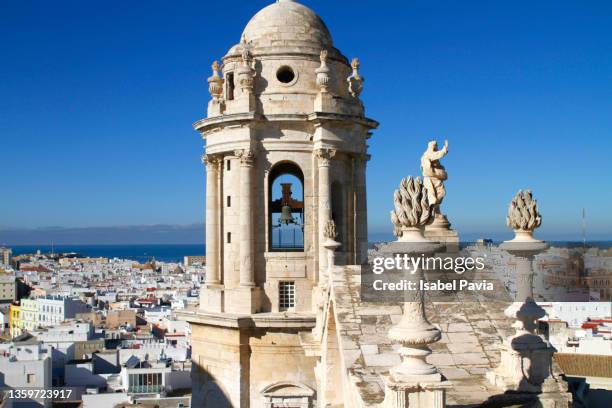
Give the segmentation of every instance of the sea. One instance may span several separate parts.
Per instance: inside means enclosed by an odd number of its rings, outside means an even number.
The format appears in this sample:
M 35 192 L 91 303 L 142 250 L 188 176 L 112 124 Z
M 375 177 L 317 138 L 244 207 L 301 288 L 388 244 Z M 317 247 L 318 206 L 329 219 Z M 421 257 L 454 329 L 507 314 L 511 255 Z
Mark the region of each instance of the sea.
M 153 259 L 164 262 L 183 262 L 184 256 L 203 256 L 205 253 L 205 244 L 151 244 L 149 245 L 56 245 L 52 247 L 49 245 L 37 245 L 11 246 L 14 256 L 22 254 L 30 254 L 35 253 L 39 250 L 43 253 L 76 253 L 86 257 L 95 257 L 116 258 L 133 260 L 142 263 Z
M 24 254 L 29 254 L 36 253 L 39 249 L 41 253 L 46 254 L 53 252 L 61 254 L 64 253 L 76 253 L 84 257 L 98 257 L 127 259 L 137 261 L 141 263 L 146 262 L 153 259 L 164 262 L 183 262 L 185 256 L 201 256 L 205 255 L 205 244 L 141 244 L 139 245 L 56 245 L 52 247 L 51 245 L 32 245 L 10 246 L 13 252 L 13 256 Z M 561 247 L 581 247 L 584 243 L 573 241 L 552 241 L 550 246 Z M 593 241 L 585 243 L 587 247 L 595 247 L 605 249 L 612 247 L 612 241 Z M 472 242 L 462 242 L 461 247 L 472 244 Z M 496 245 L 500 242 L 492 242 Z

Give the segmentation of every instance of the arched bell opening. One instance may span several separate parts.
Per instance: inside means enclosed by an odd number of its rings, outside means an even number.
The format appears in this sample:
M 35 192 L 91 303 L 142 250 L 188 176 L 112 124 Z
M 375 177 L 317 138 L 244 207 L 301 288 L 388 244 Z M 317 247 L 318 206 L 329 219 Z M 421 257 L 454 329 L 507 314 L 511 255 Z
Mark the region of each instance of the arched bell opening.
M 299 252 L 304 250 L 304 176 L 299 166 L 291 162 L 282 162 L 277 164 L 271 169 L 268 181 L 268 204 L 269 251 L 288 252 L 292 251 Z

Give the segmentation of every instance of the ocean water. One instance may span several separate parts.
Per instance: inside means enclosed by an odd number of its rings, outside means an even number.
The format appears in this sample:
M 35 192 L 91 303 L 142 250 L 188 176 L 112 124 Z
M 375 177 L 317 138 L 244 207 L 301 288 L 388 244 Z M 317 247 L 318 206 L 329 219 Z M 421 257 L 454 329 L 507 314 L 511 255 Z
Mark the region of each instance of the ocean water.
M 206 253 L 204 244 L 178 244 L 176 245 L 57 245 L 52 248 L 55 253 L 67 253 L 74 252 L 86 257 L 102 257 L 128 259 L 140 262 L 145 262 L 153 258 L 159 261 L 168 262 L 182 262 L 185 256 L 202 256 Z M 34 253 L 39 250 L 43 253 L 50 253 L 52 249 L 50 245 L 41 245 L 37 246 L 11 246 L 14 255 Z
M 185 256 L 201 256 L 205 255 L 205 244 L 145 244 L 143 245 L 56 245 L 53 249 L 56 253 L 67 253 L 74 252 L 86 257 L 99 257 L 128 259 L 140 262 L 146 262 L 153 258 L 160 261 L 167 262 L 182 262 Z M 35 253 L 38 249 L 43 253 L 50 253 L 52 249 L 49 245 L 30 245 L 26 246 L 11 246 L 14 255 Z M 580 242 L 568 241 L 550 241 L 551 246 L 562 247 L 580 247 L 584 244 Z M 587 247 L 612 248 L 612 241 L 593 241 L 587 243 Z M 471 244 L 473 242 L 462 242 L 463 246 Z M 500 242 L 495 242 L 496 246 Z

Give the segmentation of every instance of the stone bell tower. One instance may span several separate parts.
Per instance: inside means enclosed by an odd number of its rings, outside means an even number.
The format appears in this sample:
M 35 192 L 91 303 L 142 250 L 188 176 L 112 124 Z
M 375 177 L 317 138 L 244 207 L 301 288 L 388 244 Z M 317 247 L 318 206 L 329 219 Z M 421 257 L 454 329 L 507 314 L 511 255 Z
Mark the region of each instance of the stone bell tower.
M 316 402 L 315 357 L 307 357 L 300 344 L 300 336 L 311 331 L 315 325 L 318 296 L 326 286 L 327 250 L 322 246 L 324 227 L 331 218 L 335 221 L 341 246 L 336 252 L 339 263 L 362 264 L 367 261 L 366 181 L 367 141 L 377 123 L 365 117 L 360 95 L 363 85 L 357 58 L 350 63 L 333 45 L 331 35 L 320 17 L 307 7 L 291 0 L 279 0 L 258 12 L 247 25 L 238 44 L 230 48 L 220 64 L 215 62 L 208 80 L 211 97 L 206 117 L 193 125 L 205 141 L 206 189 L 206 280 L 201 289 L 199 311 L 184 315 L 192 325 L 194 373 L 194 404 L 209 403 L 216 407 L 226 403 L 236 407 L 261 406 L 283 394 L 302 395 L 304 401 Z M 289 381 L 290 385 L 277 385 Z

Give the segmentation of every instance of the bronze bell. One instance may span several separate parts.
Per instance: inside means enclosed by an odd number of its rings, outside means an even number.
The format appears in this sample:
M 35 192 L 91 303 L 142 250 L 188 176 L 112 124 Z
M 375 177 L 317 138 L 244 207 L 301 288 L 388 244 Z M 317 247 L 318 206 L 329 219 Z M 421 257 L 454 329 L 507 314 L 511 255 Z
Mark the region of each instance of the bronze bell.
M 295 223 L 295 219 L 292 215 L 292 211 L 291 207 L 287 205 L 283 205 L 281 209 L 281 214 L 279 220 L 279 224 L 283 224 L 287 225 Z

